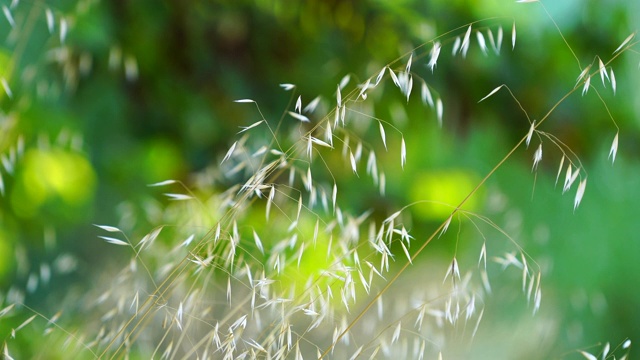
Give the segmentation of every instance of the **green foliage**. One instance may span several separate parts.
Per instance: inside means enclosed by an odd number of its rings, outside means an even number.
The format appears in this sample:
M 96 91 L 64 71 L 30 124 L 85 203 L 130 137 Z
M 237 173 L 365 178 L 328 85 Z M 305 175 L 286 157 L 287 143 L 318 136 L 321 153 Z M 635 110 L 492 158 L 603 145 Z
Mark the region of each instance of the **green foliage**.
M 637 333 L 633 304 L 640 301 L 634 283 L 637 226 L 631 210 L 638 199 L 635 149 L 638 131 L 637 85 L 637 4 L 618 2 L 505 3 L 497 1 L 306 1 L 103 2 L 86 0 L 3 4 L 5 44 L 0 51 L 1 105 L 0 136 L 0 324 L 5 358 L 122 358 L 296 358 L 300 357 L 519 358 L 626 356 Z

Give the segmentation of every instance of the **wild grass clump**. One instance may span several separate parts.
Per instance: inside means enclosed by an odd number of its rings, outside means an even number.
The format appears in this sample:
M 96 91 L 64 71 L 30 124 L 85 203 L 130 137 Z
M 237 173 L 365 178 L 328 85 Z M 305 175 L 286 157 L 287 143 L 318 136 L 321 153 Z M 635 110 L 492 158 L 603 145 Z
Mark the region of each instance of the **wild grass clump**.
M 542 126 L 567 98 L 594 91 L 606 107 L 600 92 L 617 90 L 613 61 L 638 43 L 632 33 L 607 60 L 597 57 L 580 71 L 574 86 L 550 108 L 534 111 L 545 115 L 535 120 L 508 84 L 498 84 L 477 102 L 488 107 L 494 95 L 505 92 L 518 107 L 528 130 L 457 203 L 443 203 L 427 197 L 404 205 L 391 202 L 387 208 L 368 209 L 347 202 L 347 183 L 356 181 L 362 197 L 384 199 L 389 187 L 403 177 L 403 170 L 422 154 L 409 151 L 421 145 L 408 143 L 405 124 L 376 114 L 374 103 L 379 96 L 399 96 L 405 104 L 422 103 L 425 120 L 434 123 L 433 131 L 447 131 L 447 98 L 432 84 L 444 59 L 477 56 L 499 57 L 504 51 L 517 51 L 516 23 L 493 19 L 473 22 L 423 43 L 360 81 L 349 75 L 342 78 L 331 95 L 304 99 L 297 84 L 281 84 L 279 90 L 292 101 L 277 121 L 264 116 L 258 99 L 238 99 L 236 106 L 249 107 L 255 118 L 242 127 L 224 155 L 188 180 L 165 180 L 150 185 L 150 191 L 160 191 L 158 198 L 139 207 L 122 205 L 122 220 L 116 225 L 95 224 L 99 238 L 129 254 L 119 267 L 100 272 L 91 291 L 71 295 L 66 304 L 80 304 L 64 313 L 82 318 L 82 325 L 64 324 L 62 319 L 37 313 L 15 329 L 16 334 L 34 320 L 47 322 L 48 343 L 78 357 L 91 358 L 234 359 L 339 358 L 444 358 L 470 346 L 481 328 L 493 292 L 516 290 L 534 315 L 541 309 L 544 271 L 519 239 L 480 209 L 467 204 L 500 168 L 507 166 L 516 152 L 527 150 L 535 174 L 543 162 L 558 164 L 556 180 L 565 192 L 573 192 L 573 207 L 564 211 L 576 211 L 586 194 L 588 174 L 577 155 L 558 137 L 545 131 Z M 426 233 L 415 233 L 412 228 L 422 228 L 416 209 L 426 205 L 445 209 L 447 215 Z M 615 162 L 619 135 L 615 120 L 611 117 L 613 139 L 608 156 Z M 453 243 L 450 253 L 428 251 L 439 242 Z M 626 358 L 631 345 L 628 339 L 616 350 Z M 608 343 L 599 354 L 605 359 L 612 352 Z M 6 340 L 5 357 L 11 357 L 11 340 Z M 10 304 L 0 313 L 0 317 L 19 305 Z M 560 156 L 547 160 L 548 147 Z M 137 221 L 156 225 L 145 229 Z M 596 358 L 586 351 L 579 351 L 587 358 Z

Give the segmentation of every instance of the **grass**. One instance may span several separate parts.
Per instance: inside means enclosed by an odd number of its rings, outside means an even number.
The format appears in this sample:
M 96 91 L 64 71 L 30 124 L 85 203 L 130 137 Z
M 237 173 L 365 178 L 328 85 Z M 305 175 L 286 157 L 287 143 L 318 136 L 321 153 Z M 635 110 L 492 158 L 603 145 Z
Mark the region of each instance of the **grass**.
M 25 306 L 19 297 L 8 297 L 0 318 L 24 307 L 29 314 L 5 340 L 4 357 L 11 358 L 12 341 L 36 322 L 45 323 L 45 344 L 81 358 L 258 358 L 265 359 L 304 358 L 445 358 L 472 354 L 474 340 L 491 307 L 486 306 L 495 292 L 517 291 L 535 315 L 543 302 L 544 270 L 516 236 L 470 203 L 501 168 L 509 166 L 518 152 L 526 151 L 531 158 L 532 178 L 547 159 L 548 148 L 558 155 L 556 182 L 574 198 L 571 210 L 576 211 L 587 192 L 587 173 L 578 155 L 556 135 L 546 132 L 543 126 L 568 98 L 594 93 L 608 111 L 615 134 L 608 155 L 614 163 L 618 148 L 619 130 L 602 92 L 616 92 L 614 62 L 637 45 L 635 33 L 626 38 L 608 60 L 597 57 L 584 68 L 558 27 L 558 33 L 575 57 L 581 70 L 574 86 L 535 119 L 508 84 L 499 85 L 477 101 L 479 106 L 491 106 L 492 97 L 503 93 L 511 98 L 529 124 L 519 140 L 474 183 L 469 192 L 448 202 L 426 197 L 376 210 L 348 202 L 354 198 L 386 199 L 386 193 L 402 184 L 403 172 L 420 156 L 414 136 L 404 133 L 406 125 L 371 110 L 380 96 L 399 96 L 409 106 L 421 103 L 437 131 L 447 125 L 447 98 L 426 80 L 438 75 L 444 51 L 464 60 L 468 56 L 498 56 L 517 47 L 516 24 L 494 19 L 473 22 L 438 36 L 418 46 L 360 82 L 348 74 L 340 80 L 333 95 L 304 100 L 297 84 L 279 85 L 291 101 L 278 120 L 267 119 L 257 99 L 238 99 L 236 106 L 252 107 L 258 120 L 242 127 L 224 155 L 208 168 L 193 175 L 190 181 L 164 180 L 149 186 L 162 192 L 165 201 L 146 204 L 136 217 L 155 225 L 139 235 L 140 227 L 130 221 L 133 213 L 125 210 L 120 225 L 96 225 L 100 239 L 130 255 L 126 262 L 100 273 L 91 292 L 70 294 L 59 314 L 48 316 Z M 446 215 L 435 226 L 420 220 L 418 209 L 427 205 L 445 209 Z M 613 348 L 607 343 L 597 355 L 629 357 L 630 339 Z M 84 319 L 81 323 L 64 323 L 67 312 Z M 598 351 L 587 349 L 574 352 L 591 360 Z M 441 243 L 449 244 L 445 251 L 428 251 Z M 46 359 L 49 348 L 43 347 L 35 356 Z M 130 59 L 128 77 L 138 73 Z

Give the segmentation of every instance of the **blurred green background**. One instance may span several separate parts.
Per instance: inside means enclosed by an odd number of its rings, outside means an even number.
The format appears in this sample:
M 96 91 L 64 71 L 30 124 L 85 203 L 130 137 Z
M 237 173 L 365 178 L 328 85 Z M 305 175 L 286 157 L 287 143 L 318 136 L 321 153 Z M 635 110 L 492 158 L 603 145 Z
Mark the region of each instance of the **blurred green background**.
M 377 73 L 381 67 L 437 36 L 455 30 L 441 38 L 443 53 L 433 74 L 427 68 L 429 45 L 415 52 L 414 70 L 422 75 L 444 101 L 444 125 L 439 130 L 434 114 L 419 103 L 417 89 L 409 104 L 391 85 L 374 100 L 376 115 L 397 125 L 407 141 L 408 161 L 403 173 L 389 165 L 387 198 L 373 198 L 358 191 L 358 178 L 340 177 L 353 212 L 372 208 L 390 211 L 417 200 L 459 201 L 528 132 L 528 120 L 505 90 L 477 105 L 477 101 L 501 84 L 507 84 L 532 119 L 540 119 L 574 85 L 581 70 L 565 39 L 584 68 L 600 55 L 606 62 L 620 43 L 640 26 L 640 2 L 623 0 L 543 2 L 554 23 L 541 5 L 492 0 L 474 1 L 372 1 L 176 1 L 37 1 L 2 4 L 12 16 L 0 19 L 0 73 L 12 92 L 1 91 L 0 138 L 2 193 L 0 200 L 0 306 L 19 301 L 51 317 L 69 293 L 91 286 L 94 275 L 122 260 L 120 252 L 97 238 L 96 224 L 117 225 L 124 229 L 146 231 L 157 224 L 142 218 L 133 221 L 128 216 L 156 201 L 167 202 L 148 184 L 172 178 L 192 183 L 192 175 L 219 164 L 241 126 L 260 120 L 253 107 L 233 103 L 234 99 L 254 98 L 268 120 L 276 122 L 286 110 L 292 110 L 291 96 L 277 85 L 291 82 L 306 102 L 319 95 L 332 102 L 337 82 L 348 74 L 356 84 Z M 578 90 L 557 108 L 540 129 L 554 135 L 578 155 L 589 180 L 583 203 L 573 212 L 574 190 L 564 195 L 553 185 L 561 155 L 547 139 L 538 172 L 531 172 L 533 152 L 539 143 L 535 137 L 529 149 L 520 148 L 479 193 L 470 209 L 493 217 L 542 266 L 544 302 L 540 314 L 532 317 L 520 293 L 502 300 L 483 324 L 476 344 L 487 354 L 509 354 L 518 358 L 575 357 L 576 351 L 604 342 L 619 343 L 640 338 L 640 229 L 635 211 L 640 197 L 640 74 L 636 47 L 611 63 L 617 78 L 617 96 L 595 76 L 592 89 L 583 97 Z M 474 40 L 466 59 L 451 56 L 451 43 L 477 19 L 481 28 L 504 28 L 505 36 L 501 54 L 482 54 Z M 417 208 L 415 232 L 427 234 L 443 217 L 437 209 Z M 32 313 L 25 309 L 0 320 L 0 332 L 8 341 L 10 330 Z M 606 155 L 617 130 L 607 111 L 620 129 L 620 146 L 614 166 Z M 397 153 L 385 153 L 375 131 L 370 132 L 382 162 L 397 163 Z M 17 337 L 15 347 L 38 347 L 40 331 L 29 337 Z M 515 50 L 511 50 L 511 27 L 515 20 L 518 34 Z M 224 191 L 226 183 L 211 183 L 211 191 Z M 390 148 L 398 146 L 399 139 L 388 134 Z M 465 250 L 477 255 L 477 244 Z

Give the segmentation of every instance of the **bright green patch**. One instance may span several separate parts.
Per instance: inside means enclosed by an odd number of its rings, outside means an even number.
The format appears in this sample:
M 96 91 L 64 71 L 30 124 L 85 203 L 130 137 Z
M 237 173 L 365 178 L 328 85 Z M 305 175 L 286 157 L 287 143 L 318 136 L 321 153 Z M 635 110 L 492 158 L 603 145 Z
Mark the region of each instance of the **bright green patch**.
M 424 219 L 431 220 L 443 220 L 449 217 L 453 209 L 460 204 L 467 195 L 471 193 L 480 180 L 476 174 L 470 171 L 461 169 L 442 170 L 425 172 L 417 175 L 410 191 L 410 197 L 412 202 L 420 202 L 413 208 L 416 215 Z M 466 201 L 463 208 L 469 211 L 477 211 L 481 201 L 479 198 L 480 194 L 475 194 Z
M 59 202 L 66 207 L 77 207 L 83 205 L 92 197 L 96 181 L 96 175 L 89 161 L 80 154 L 60 149 L 48 150 L 39 150 L 35 149 L 27 152 L 24 157 L 22 171 L 17 175 L 16 187 L 13 192 L 11 200 L 15 213 L 23 217 L 31 217 L 37 214 L 46 203 L 53 202 Z

